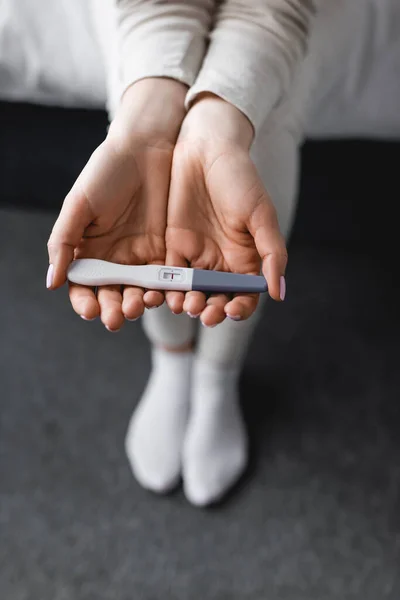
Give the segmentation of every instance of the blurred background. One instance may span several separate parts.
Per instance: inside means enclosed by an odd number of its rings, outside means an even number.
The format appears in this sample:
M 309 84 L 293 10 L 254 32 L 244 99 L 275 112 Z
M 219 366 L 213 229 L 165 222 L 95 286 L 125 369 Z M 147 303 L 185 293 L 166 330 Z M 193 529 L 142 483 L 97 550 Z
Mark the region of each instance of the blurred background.
M 88 4 L 79 0 L 0 0 L 0 275 L 1 279 L 0 410 L 0 593 L 2 600 L 150 600 L 157 599 L 273 600 L 396 599 L 400 597 L 400 416 L 398 230 L 400 131 L 400 9 L 379 16 L 374 0 L 362 17 L 379 24 L 373 46 L 380 51 L 366 59 L 371 69 L 355 78 L 356 63 L 366 41 L 356 39 L 348 57 L 349 79 L 340 78 L 319 94 L 303 149 L 299 207 L 290 247 L 287 302 L 270 306 L 257 331 L 241 382 L 243 409 L 251 435 L 252 463 L 248 473 L 223 505 L 205 511 L 190 507 L 179 492 L 163 499 L 144 492 L 133 479 L 122 446 L 128 420 L 145 384 L 149 368 L 148 346 L 139 323 L 128 323 L 118 336 L 110 335 L 99 322 L 85 323 L 71 311 L 65 289 L 53 294 L 46 291 L 47 239 L 64 197 L 93 150 L 105 137 L 107 124 L 104 73 Z

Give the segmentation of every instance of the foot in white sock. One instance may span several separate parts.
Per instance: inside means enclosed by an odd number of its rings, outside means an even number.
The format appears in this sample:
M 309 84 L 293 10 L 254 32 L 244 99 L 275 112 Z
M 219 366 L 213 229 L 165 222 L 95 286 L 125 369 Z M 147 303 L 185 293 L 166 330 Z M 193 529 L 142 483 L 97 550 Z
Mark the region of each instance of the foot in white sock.
M 160 493 L 171 491 L 179 483 L 181 471 L 181 456 L 183 440 L 187 424 L 190 399 L 190 385 L 192 358 L 192 352 L 170 352 L 158 348 L 153 350 L 153 368 L 147 386 L 141 399 L 131 418 L 125 441 L 126 452 L 135 477 L 144 488 Z
M 246 467 L 248 458 L 247 436 L 239 404 L 238 383 L 238 370 L 229 369 L 220 365 L 213 365 L 197 358 L 194 364 L 192 380 L 191 412 L 184 443 L 182 463 L 185 495 L 192 504 L 199 506 L 205 506 L 220 500 L 229 489 L 238 479 Z

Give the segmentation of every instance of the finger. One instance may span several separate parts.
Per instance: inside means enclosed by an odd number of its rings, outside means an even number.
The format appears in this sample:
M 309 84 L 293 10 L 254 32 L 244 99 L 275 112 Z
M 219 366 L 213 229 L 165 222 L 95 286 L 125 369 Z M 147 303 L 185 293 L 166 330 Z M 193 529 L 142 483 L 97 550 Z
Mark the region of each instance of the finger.
M 164 293 L 160 291 L 149 290 L 145 292 L 144 297 L 144 303 L 147 309 L 148 308 L 155 308 L 161 306 L 163 303 L 165 298 Z
M 48 251 L 50 267 L 48 272 L 47 285 L 48 289 L 56 289 L 65 283 L 67 269 L 74 257 L 74 252 L 82 237 L 85 229 L 92 221 L 94 217 L 87 199 L 78 182 L 77 182 L 65 199 L 59 216 L 52 230 L 48 243 Z
M 195 291 L 191 291 L 186 293 L 183 305 L 183 310 L 190 316 L 194 318 L 200 316 L 201 312 L 206 308 L 207 303 L 207 299 L 205 293 Z
M 171 311 L 175 314 L 181 314 L 183 311 L 183 306 L 185 298 L 185 293 L 176 291 L 165 291 L 165 299 L 167 304 Z M 166 265 L 170 266 L 183 267 L 187 267 L 187 262 L 184 257 L 174 250 L 168 248 L 168 238 L 167 240 L 167 244 Z
M 185 292 L 166 291 L 165 296 L 166 302 L 171 311 L 175 314 L 181 314 L 183 311 L 183 306 L 185 298 Z
M 229 297 L 224 294 L 216 294 L 211 296 L 207 301 L 207 306 L 203 311 L 200 318 L 203 325 L 207 327 L 213 327 L 225 320 L 226 316 L 224 308 L 229 301 Z
M 285 241 L 280 232 L 275 208 L 272 204 L 268 196 L 265 191 L 265 196 L 259 200 L 257 205 L 250 218 L 248 225 L 249 232 L 253 237 L 258 252 L 262 260 L 262 272 L 267 281 L 269 294 L 274 300 L 283 301 L 285 294 L 285 281 L 284 277 L 288 259 Z
M 248 319 L 254 312 L 258 304 L 259 298 L 259 294 L 250 294 L 240 295 L 238 294 L 229 302 L 224 306 L 225 313 L 227 317 L 235 321 L 239 321 Z
M 122 327 L 124 320 L 124 315 L 122 309 L 122 295 L 120 286 L 103 286 L 98 288 L 98 295 L 97 295 L 101 313 L 101 319 L 103 323 L 109 331 L 117 331 Z
M 144 296 L 144 290 L 141 288 L 129 286 L 126 286 L 123 291 L 122 310 L 124 317 L 128 320 L 135 320 L 143 315 L 144 309 L 145 307 L 143 298 Z
M 88 287 L 70 283 L 69 286 L 69 297 L 74 311 L 84 319 L 89 321 L 94 319 L 100 315 L 100 307 L 93 289 Z
M 268 283 L 268 287 L 269 295 L 274 299 L 280 301 L 284 301 L 286 294 L 286 282 L 284 272 L 285 274 L 287 263 L 287 256 L 275 253 L 265 255 L 263 262 L 263 273 Z M 273 293 L 269 290 L 273 290 Z

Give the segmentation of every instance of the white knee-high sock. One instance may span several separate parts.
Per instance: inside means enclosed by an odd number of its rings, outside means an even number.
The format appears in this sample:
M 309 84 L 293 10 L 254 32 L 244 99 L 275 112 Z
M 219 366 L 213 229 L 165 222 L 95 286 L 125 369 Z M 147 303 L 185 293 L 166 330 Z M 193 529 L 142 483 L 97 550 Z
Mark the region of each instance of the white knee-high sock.
M 238 384 L 239 368 L 231 368 L 210 362 L 198 357 L 194 363 L 192 379 L 191 412 L 184 442 L 182 462 L 185 495 L 190 502 L 197 506 L 206 506 L 220 499 L 237 480 L 244 471 L 248 461 L 247 436 L 239 404 Z
M 233 322 L 228 319 L 213 329 L 205 329 L 201 331 L 192 373 L 191 411 L 183 449 L 183 475 L 186 495 L 189 501 L 198 506 L 204 506 L 220 500 L 245 470 L 248 460 L 247 435 L 239 403 L 238 379 L 251 337 L 262 311 L 262 306 L 266 298 L 264 296 L 255 314 L 248 320 L 241 322 Z
M 129 424 L 125 445 L 127 455 L 136 478 L 143 487 L 158 493 L 168 492 L 179 483 L 181 468 L 181 451 L 186 428 L 190 401 L 190 384 L 193 352 L 170 352 L 157 348 L 153 348 L 153 368 L 146 388 Z

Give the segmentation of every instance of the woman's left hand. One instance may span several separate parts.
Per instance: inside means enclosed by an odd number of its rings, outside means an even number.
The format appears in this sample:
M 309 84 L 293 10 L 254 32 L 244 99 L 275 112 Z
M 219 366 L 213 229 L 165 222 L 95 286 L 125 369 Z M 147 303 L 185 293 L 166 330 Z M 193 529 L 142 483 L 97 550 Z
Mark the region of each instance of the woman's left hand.
M 287 261 L 287 254 L 285 242 L 280 232 L 275 208 L 265 188 L 249 155 L 253 132 L 251 124 L 241 112 L 225 101 L 212 95 L 204 95 L 189 111 L 184 121 L 174 151 L 169 198 L 166 238 L 167 252 L 166 264 L 249 274 L 259 274 L 261 267 L 268 284 L 269 295 L 276 300 L 283 300 L 285 285 L 284 277 Z M 201 315 L 202 322 L 210 327 L 223 321 L 227 316 L 235 320 L 247 319 L 254 311 L 258 302 L 258 294 L 235 294 L 233 298 L 222 294 L 213 294 L 207 298 L 202 292 L 167 292 L 166 301 L 173 312 L 178 313 L 184 311 L 193 315 Z

